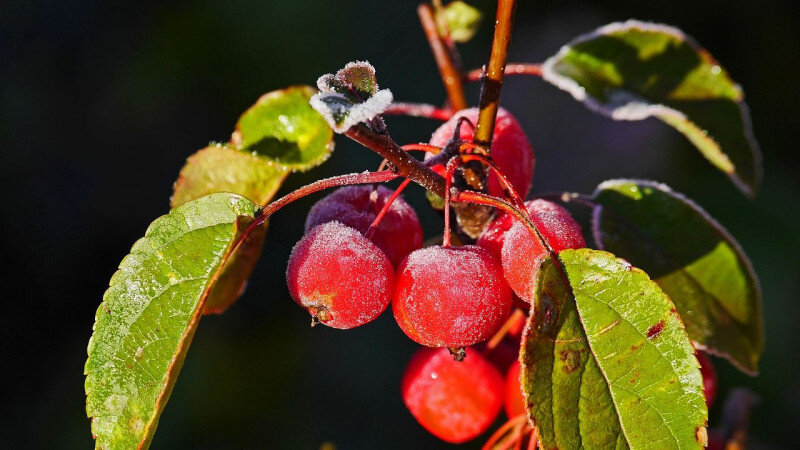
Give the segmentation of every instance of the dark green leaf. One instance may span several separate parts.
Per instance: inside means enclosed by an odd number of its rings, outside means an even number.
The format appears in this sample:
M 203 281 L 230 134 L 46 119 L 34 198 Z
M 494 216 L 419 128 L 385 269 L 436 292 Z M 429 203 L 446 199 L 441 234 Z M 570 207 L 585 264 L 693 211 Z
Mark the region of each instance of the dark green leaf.
M 456 0 L 449 3 L 437 12 L 437 21 L 442 25 L 446 26 L 447 30 L 440 30 L 441 35 L 447 33 L 454 42 L 462 43 L 467 42 L 476 34 L 483 16 L 479 10 L 460 0 Z
M 747 258 L 739 245 L 728 232 L 695 203 L 664 185 L 642 180 L 611 180 L 601 184 L 593 196 L 597 205 L 593 217 L 593 231 L 597 245 L 628 260 L 647 271 L 670 297 L 683 318 L 689 336 L 698 346 L 728 359 L 745 372 L 755 375 L 764 343 L 761 295 L 758 281 Z
M 560 273 L 552 260 L 546 260 L 539 273 L 533 312 L 527 325 L 520 357 L 523 364 L 522 379 L 529 415 L 537 423 L 542 448 L 699 448 L 705 444 L 707 415 L 699 366 L 678 314 L 667 296 L 640 270 L 606 252 L 588 249 L 561 251 L 560 258 L 574 295 L 564 286 Z
M 220 193 L 193 200 L 174 209 L 170 213 L 155 220 L 121 263 L 119 269 L 113 276 L 96 315 L 93 335 L 88 345 L 88 359 L 85 367 L 88 416 L 92 418 L 92 430 L 98 448 L 135 448 L 148 446 L 181 367 L 207 297 L 242 230 L 255 219 L 257 208 L 251 201 L 237 195 Z
M 307 170 L 320 164 L 328 158 L 333 148 L 332 133 L 325 120 L 309 105 L 309 101 L 316 91 L 312 88 L 307 86 L 295 86 L 271 92 L 264 95 L 240 117 L 231 139 L 232 146 L 251 153 L 275 164 L 285 170 Z
M 669 124 L 685 135 L 713 165 L 725 172 L 744 193 L 752 197 L 758 190 L 762 172 L 760 151 L 751 130 L 751 122 L 741 89 L 715 60 L 691 38 L 676 28 L 631 20 L 627 22 L 611 24 L 576 39 L 543 64 L 543 78 L 568 92 L 594 110 L 618 120 L 640 120 L 650 117 L 656 117 Z

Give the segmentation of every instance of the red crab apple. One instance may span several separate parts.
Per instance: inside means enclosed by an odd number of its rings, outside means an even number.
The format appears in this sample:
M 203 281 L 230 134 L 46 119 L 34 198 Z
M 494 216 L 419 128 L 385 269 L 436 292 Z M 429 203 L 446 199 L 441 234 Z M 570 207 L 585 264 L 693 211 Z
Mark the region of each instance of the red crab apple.
M 533 148 L 518 121 L 505 108 L 499 108 L 496 119 L 490 155 L 500 170 L 508 179 L 521 198 L 526 198 L 531 186 L 535 160 Z M 451 138 L 459 119 L 463 117 L 469 119 L 473 124 L 477 124 L 479 108 L 470 108 L 458 112 L 450 119 L 436 130 L 431 137 L 430 144 L 443 148 Z M 489 174 L 488 189 L 490 194 L 502 197 L 504 194 L 502 185 L 494 174 Z M 461 140 L 472 141 L 474 130 L 468 124 L 463 124 L 460 129 Z M 443 174 L 444 166 L 437 166 L 433 169 Z
M 381 186 L 374 190 L 372 185 L 359 185 L 339 188 L 316 203 L 309 211 L 305 225 L 306 231 L 320 224 L 336 220 L 365 234 L 392 194 L 392 190 Z M 387 256 L 394 266 L 398 265 L 402 259 L 412 251 L 421 247 L 423 243 L 423 232 L 415 211 L 400 195 L 393 202 L 370 238 Z
M 506 374 L 505 387 L 506 391 L 505 396 L 505 410 L 508 418 L 513 418 L 526 413 L 525 400 L 522 393 L 521 378 L 521 365 L 519 361 L 515 361 L 510 367 Z
M 398 267 L 395 293 L 392 303 L 393 313 L 401 329 L 413 340 L 425 346 L 455 348 L 468 346 L 488 339 L 500 328 L 510 313 L 512 302 L 510 289 L 503 277 L 501 264 L 497 258 L 481 247 L 468 245 L 455 247 L 433 246 L 413 251 Z
M 700 369 L 703 379 L 704 393 L 708 409 L 713 405 L 717 390 L 717 376 L 711 359 L 702 351 L 697 351 L 697 358 L 700 365 Z
M 510 286 L 520 298 L 530 303 L 532 299 L 534 286 L 540 264 L 548 254 L 545 248 L 533 233 L 521 221 L 516 221 L 505 234 L 501 253 L 504 275 Z M 545 200 L 537 199 L 530 203 L 528 207 L 532 220 L 554 251 L 558 252 L 569 248 L 581 248 L 586 246 L 579 224 L 574 220 L 566 209 L 554 203 Z
M 334 221 L 322 224 L 310 230 L 294 247 L 288 262 L 287 279 L 289 290 L 293 299 L 313 316 L 314 320 L 334 328 L 349 329 L 372 321 L 383 312 L 391 300 L 394 284 L 394 274 L 392 265 L 382 250 L 356 230 L 339 222 Z
M 473 439 L 487 430 L 497 417 L 502 406 L 504 383 L 501 373 L 477 351 L 470 350 L 463 361 L 455 361 L 446 349 L 421 348 L 417 351 L 408 364 L 402 380 L 402 394 L 404 402 L 417 421 L 430 432 L 442 440 L 452 443 L 460 443 Z

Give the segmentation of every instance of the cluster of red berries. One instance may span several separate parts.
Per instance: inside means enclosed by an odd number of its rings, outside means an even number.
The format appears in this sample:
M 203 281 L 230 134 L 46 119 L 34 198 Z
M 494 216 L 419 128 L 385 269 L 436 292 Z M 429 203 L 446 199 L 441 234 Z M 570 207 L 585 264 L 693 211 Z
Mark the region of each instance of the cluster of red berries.
M 391 304 L 398 326 L 414 341 L 429 348 L 421 348 L 410 361 L 402 382 L 403 399 L 414 417 L 433 434 L 447 442 L 463 442 L 481 435 L 496 419 L 504 404 L 510 418 L 524 414 L 525 408 L 520 385 L 519 342 L 524 313 L 508 321 L 515 304 L 527 311 L 533 295 L 537 269 L 549 252 L 522 222 L 507 213 L 500 213 L 473 245 L 452 246 L 447 243 L 423 248 L 423 233 L 415 211 L 401 197 L 383 186 L 344 186 L 318 202 L 310 211 L 305 225 L 306 234 L 295 246 L 288 262 L 287 279 L 291 297 L 312 315 L 312 322 L 345 330 L 373 321 Z M 533 150 L 518 122 L 507 111 L 499 109 L 490 157 L 521 197 L 530 190 L 534 161 Z M 581 229 L 565 208 L 545 200 L 534 200 L 524 203 L 531 218 L 553 251 L 586 246 Z M 434 133 L 430 144 L 444 148 L 458 126 L 462 141 L 472 141 L 472 129 L 460 126 L 463 117 L 475 122 L 478 111 L 474 108 L 458 113 Z M 510 350 L 504 358 L 497 344 L 476 346 L 494 336 L 505 324 L 512 329 L 503 339 Z M 504 196 L 503 185 L 491 174 L 487 184 L 490 195 Z M 464 355 L 463 348 L 473 346 L 467 359 L 456 361 L 450 353 Z M 441 173 L 443 167 L 432 167 Z

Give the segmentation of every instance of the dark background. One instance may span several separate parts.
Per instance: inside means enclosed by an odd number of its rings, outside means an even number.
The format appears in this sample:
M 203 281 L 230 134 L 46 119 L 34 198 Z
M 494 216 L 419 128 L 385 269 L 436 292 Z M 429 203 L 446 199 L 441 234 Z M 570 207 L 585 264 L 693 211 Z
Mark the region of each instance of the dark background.
M 192 1 L 156 2 L 7 0 L 0 5 L 0 172 L 3 182 L 2 207 L 2 343 L 0 448 L 88 448 L 92 443 L 85 411 L 82 371 L 95 311 L 114 269 L 151 220 L 166 212 L 173 182 L 186 157 L 212 140 L 226 141 L 237 118 L 261 93 L 293 84 L 313 84 L 318 76 L 359 58 L 375 64 L 382 87 L 391 87 L 397 100 L 442 102 L 443 90 L 415 14 L 415 1 Z M 672 24 L 694 36 L 715 55 L 745 89 L 764 156 L 765 178 L 760 197 L 748 202 L 721 173 L 711 167 L 681 135 L 656 120 L 620 124 L 595 115 L 563 93 L 535 79 L 508 80 L 501 102 L 518 116 L 538 153 L 534 191 L 570 190 L 590 193 L 598 182 L 615 176 L 660 179 L 698 201 L 736 236 L 753 261 L 764 290 L 767 344 L 758 379 L 740 375 L 722 360 L 716 360 L 723 394 L 734 385 L 745 385 L 763 396 L 751 423 L 753 448 L 799 447 L 800 363 L 798 348 L 798 204 L 797 147 L 800 58 L 800 18 L 794 1 L 672 1 L 646 2 L 600 1 L 520 1 L 510 60 L 542 61 L 573 37 L 608 22 L 632 17 Z M 389 313 L 370 325 L 346 332 L 309 326 L 309 317 L 288 297 L 283 274 L 290 247 L 300 238 L 305 213 L 319 195 L 288 207 L 272 221 L 267 248 L 245 296 L 226 315 L 204 318 L 154 440 L 153 448 L 316 448 L 328 440 L 341 448 L 448 448 L 425 432 L 404 408 L 399 392 L 400 373 L 416 346 L 399 331 Z M 290 176 L 282 193 L 320 177 L 375 167 L 377 157 L 339 137 L 330 162 L 311 172 Z M 425 119 L 389 118 L 390 130 L 399 143 L 425 141 L 436 124 Z M 462 51 L 468 66 L 477 67 L 487 59 L 491 30 L 486 26 Z M 406 195 L 418 210 L 428 237 L 440 232 L 441 222 L 426 206 L 420 189 Z M 479 1 L 484 11 L 492 11 L 494 2 Z M 477 101 L 477 88 L 472 86 L 468 98 Z M 712 413 L 712 423 L 719 416 L 719 401 Z

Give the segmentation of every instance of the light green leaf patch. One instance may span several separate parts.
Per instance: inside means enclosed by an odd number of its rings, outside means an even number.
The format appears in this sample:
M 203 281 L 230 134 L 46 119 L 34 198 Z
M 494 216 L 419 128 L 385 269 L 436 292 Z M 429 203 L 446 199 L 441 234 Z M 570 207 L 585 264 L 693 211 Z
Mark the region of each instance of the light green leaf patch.
M 333 133 L 323 117 L 309 105 L 309 101 L 316 92 L 313 88 L 306 86 L 294 86 L 265 94 L 241 116 L 236 125 L 236 129 L 231 138 L 232 146 L 274 163 L 281 169 L 293 171 L 304 171 L 319 165 L 328 158 L 333 148 Z
M 640 180 L 610 180 L 601 184 L 594 193 L 593 200 L 597 205 L 594 210 L 592 225 L 594 237 L 600 247 L 628 260 L 647 271 L 671 299 L 684 320 L 688 334 L 695 344 L 710 352 L 727 358 L 746 373 L 756 374 L 764 343 L 761 293 L 758 280 L 745 254 L 737 242 L 723 227 L 696 204 L 663 184 Z
M 440 29 L 440 34 L 444 35 L 448 34 L 453 41 L 459 43 L 465 43 L 472 39 L 476 33 L 482 20 L 482 15 L 479 9 L 459 0 L 449 2 L 449 3 L 437 11 L 437 21 L 444 29 Z
M 726 70 L 690 37 L 673 27 L 631 20 L 623 23 L 613 23 L 574 40 L 545 62 L 542 68 L 544 79 L 569 93 L 593 110 L 618 120 L 640 120 L 650 117 L 656 117 L 674 127 L 688 138 L 713 165 L 727 174 L 746 195 L 754 197 L 759 187 L 762 173 L 760 150 L 751 130 L 751 123 L 742 90 L 730 78 Z
M 670 300 L 645 273 L 609 253 L 588 249 L 562 251 L 559 256 L 573 293 L 564 285 L 561 274 L 552 260 L 545 261 L 539 272 L 532 314 L 526 327 L 520 357 L 523 369 L 522 380 L 529 416 L 537 424 L 542 448 L 635 448 L 654 449 L 701 448 L 706 442 L 707 411 L 703 394 L 702 378 L 692 345 Z
M 173 387 L 198 323 L 206 299 L 242 232 L 255 219 L 258 207 L 252 202 L 238 195 L 222 193 L 207 196 L 185 203 L 153 222 L 142 239 L 138 240 L 111 279 L 109 287 L 97 312 L 93 335 L 88 345 L 88 359 L 85 366 L 87 403 L 87 415 L 92 418 L 92 432 L 96 439 L 96 447 L 117 449 L 147 447 L 153 437 L 159 418 Z

